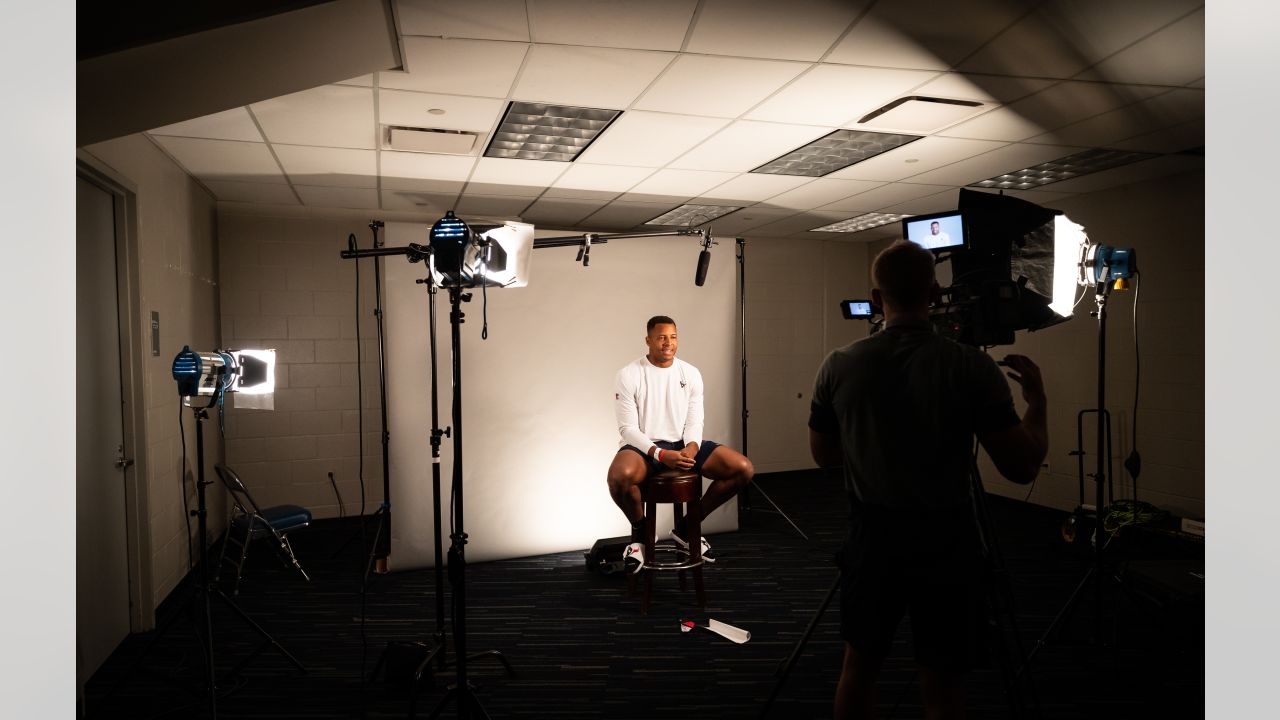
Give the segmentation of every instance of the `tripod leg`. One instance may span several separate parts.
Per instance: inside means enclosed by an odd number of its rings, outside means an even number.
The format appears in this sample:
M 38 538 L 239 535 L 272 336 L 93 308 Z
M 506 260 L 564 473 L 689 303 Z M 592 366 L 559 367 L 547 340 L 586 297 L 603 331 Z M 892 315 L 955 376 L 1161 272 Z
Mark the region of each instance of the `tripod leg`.
M 435 720 L 440 714 L 450 701 L 454 699 L 458 692 L 457 687 L 450 687 L 433 710 L 428 720 Z
M 755 487 L 766 500 L 773 507 L 775 512 L 783 517 L 791 526 L 803 539 L 808 540 L 808 536 L 794 523 L 788 515 L 781 510 L 778 506 L 757 483 L 753 483 Z
M 500 651 L 496 650 L 490 650 L 474 654 L 468 656 L 468 661 L 493 658 L 497 659 L 503 666 L 508 676 L 513 676 L 516 674 L 510 663 Z
M 826 610 L 839 588 L 843 573 L 839 572 L 820 607 L 811 620 L 802 636 L 783 665 L 777 672 L 778 677 L 761 713 L 761 719 L 766 718 L 781 689 Z
M 1038 653 L 1040 649 L 1044 647 L 1059 628 L 1061 623 L 1073 609 L 1083 590 L 1094 577 L 1096 568 L 1092 566 L 1073 591 L 1067 602 L 1055 617 L 1046 631 L 1037 641 L 1035 645 L 1027 656 L 1021 668 L 1018 673 L 1018 677 L 1025 673 L 1034 658 Z

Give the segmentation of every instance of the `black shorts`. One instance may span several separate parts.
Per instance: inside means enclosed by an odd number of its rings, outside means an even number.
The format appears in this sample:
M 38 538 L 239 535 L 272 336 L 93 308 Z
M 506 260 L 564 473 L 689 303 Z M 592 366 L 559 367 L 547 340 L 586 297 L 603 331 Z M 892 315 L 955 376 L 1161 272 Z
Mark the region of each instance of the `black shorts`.
M 698 446 L 698 451 L 695 456 L 691 471 L 701 475 L 704 463 L 709 458 L 716 448 L 720 447 L 719 443 L 704 439 Z M 650 474 L 668 469 L 665 465 L 650 457 L 647 452 L 648 448 L 643 449 L 627 444 L 620 448 L 619 452 L 630 450 L 640 454 L 648 464 Z M 662 449 L 680 451 L 686 446 L 683 442 L 656 441 L 655 445 Z
M 852 517 L 850 535 L 841 554 L 841 635 L 857 652 L 881 659 L 889 655 L 899 622 L 909 612 L 916 662 L 942 671 L 963 672 L 985 661 L 987 614 L 983 566 L 972 519 L 957 519 L 954 514 L 929 518 L 913 513 L 866 511 Z

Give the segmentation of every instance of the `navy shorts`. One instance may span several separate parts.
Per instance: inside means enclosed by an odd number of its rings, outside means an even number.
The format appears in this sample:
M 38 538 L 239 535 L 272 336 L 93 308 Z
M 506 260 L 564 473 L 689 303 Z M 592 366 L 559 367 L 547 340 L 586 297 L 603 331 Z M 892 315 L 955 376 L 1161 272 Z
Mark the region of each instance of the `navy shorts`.
M 841 636 L 858 652 L 879 658 L 889 657 L 897 628 L 904 615 L 908 615 L 917 663 L 944 671 L 963 672 L 986 661 L 986 587 L 981 556 L 972 522 L 957 521 L 954 516 L 929 518 L 922 515 L 874 511 L 855 515 L 851 520 L 850 534 L 838 560 L 841 567 Z
M 720 444 L 709 440 L 703 440 L 698 446 L 698 451 L 695 456 L 691 471 L 700 475 L 705 462 Z M 650 474 L 668 469 L 663 463 L 649 457 L 647 449 L 640 449 L 628 444 L 620 448 L 619 452 L 626 450 L 634 451 L 643 457 L 648 464 Z M 679 451 L 683 449 L 685 444 L 680 442 L 656 441 L 655 445 L 662 449 Z

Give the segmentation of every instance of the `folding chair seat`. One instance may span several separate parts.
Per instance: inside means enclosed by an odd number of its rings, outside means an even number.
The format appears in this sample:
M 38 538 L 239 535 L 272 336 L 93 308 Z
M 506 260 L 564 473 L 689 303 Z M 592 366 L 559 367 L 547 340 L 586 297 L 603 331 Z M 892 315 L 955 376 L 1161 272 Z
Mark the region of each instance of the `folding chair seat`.
M 229 492 L 233 503 L 232 515 L 221 551 L 215 582 L 219 580 L 224 562 L 235 567 L 233 594 L 237 594 L 250 544 L 253 540 L 265 537 L 271 537 L 285 563 L 290 564 L 309 582 L 309 577 L 298 561 L 287 536 L 289 532 L 309 526 L 313 514 L 305 507 L 287 504 L 261 508 L 254 500 L 238 474 L 225 465 L 217 464 L 215 468 L 216 473 Z M 230 555 L 227 549 L 233 545 L 235 549 Z

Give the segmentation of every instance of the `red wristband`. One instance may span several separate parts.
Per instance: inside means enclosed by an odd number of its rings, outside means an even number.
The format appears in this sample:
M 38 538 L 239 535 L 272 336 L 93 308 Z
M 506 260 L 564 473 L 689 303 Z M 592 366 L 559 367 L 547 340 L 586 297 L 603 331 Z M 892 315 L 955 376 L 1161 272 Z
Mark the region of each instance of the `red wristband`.
M 657 448 L 656 457 L 658 461 L 658 462 L 662 462 L 662 458 L 663 450 L 662 448 Z

